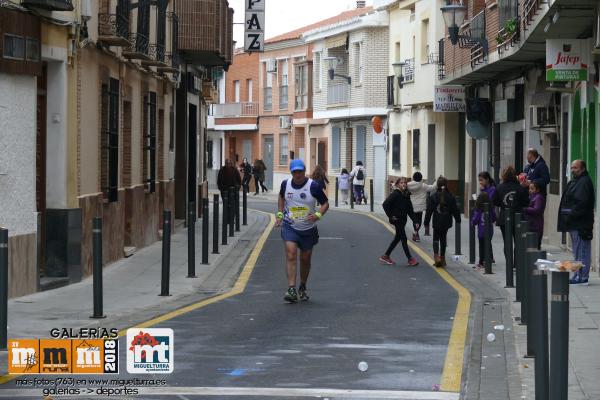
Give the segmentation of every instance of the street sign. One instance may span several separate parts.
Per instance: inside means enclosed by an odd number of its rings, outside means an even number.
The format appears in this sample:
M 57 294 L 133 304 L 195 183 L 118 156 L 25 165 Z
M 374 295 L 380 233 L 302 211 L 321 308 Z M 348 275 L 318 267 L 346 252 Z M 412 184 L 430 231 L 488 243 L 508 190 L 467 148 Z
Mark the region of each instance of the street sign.
M 457 85 L 443 85 L 439 86 L 435 86 L 434 93 L 434 112 L 466 112 L 465 95 L 465 90 L 463 86 Z
M 588 79 L 589 51 L 587 51 L 587 41 L 578 39 L 546 39 L 546 81 L 585 81 Z
M 245 0 L 245 18 L 244 22 L 245 26 L 244 43 L 244 52 L 264 52 L 264 38 L 265 16 L 265 0 Z

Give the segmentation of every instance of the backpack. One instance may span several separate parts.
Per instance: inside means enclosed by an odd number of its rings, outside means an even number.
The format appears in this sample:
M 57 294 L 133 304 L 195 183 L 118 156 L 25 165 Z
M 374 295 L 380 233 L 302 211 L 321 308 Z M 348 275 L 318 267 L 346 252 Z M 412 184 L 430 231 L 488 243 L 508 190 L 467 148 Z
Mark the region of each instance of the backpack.
M 357 180 L 364 180 L 364 173 L 362 168 L 360 169 L 359 169 L 356 176 Z

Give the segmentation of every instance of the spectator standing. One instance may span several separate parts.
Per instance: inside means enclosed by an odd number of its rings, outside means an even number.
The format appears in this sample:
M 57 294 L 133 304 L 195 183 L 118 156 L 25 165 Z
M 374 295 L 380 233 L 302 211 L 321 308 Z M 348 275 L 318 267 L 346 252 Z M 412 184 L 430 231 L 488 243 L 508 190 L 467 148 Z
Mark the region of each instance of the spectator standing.
M 348 199 L 350 186 L 349 179 L 349 174 L 346 168 L 343 168 L 338 178 L 338 182 L 339 190 L 341 191 L 342 195 L 342 201 L 344 204 L 348 204 Z
M 422 174 L 416 171 L 413 175 L 413 180 L 407 183 L 408 190 L 411 194 L 411 200 L 414 212 L 413 227 L 414 232 L 411 239 L 415 242 L 420 242 L 419 231 L 421 224 L 422 226 L 423 213 L 427 207 L 427 197 L 428 193 L 435 192 L 437 188 L 437 182 L 430 186 L 422 181 Z
M 476 201 L 475 208 L 471 221 L 472 224 L 477 227 L 478 240 L 479 244 L 479 261 L 475 268 L 478 269 L 483 269 L 485 257 L 484 257 L 486 241 L 485 240 L 485 231 L 486 227 L 484 215 L 484 203 L 490 203 L 490 199 L 486 191 L 482 191 L 479 195 Z M 490 224 L 496 223 L 496 214 L 494 209 L 490 207 Z M 491 229 L 489 238 L 491 242 L 493 235 L 493 229 Z M 490 250 L 492 247 L 490 244 Z M 492 254 L 492 260 L 493 258 L 493 252 Z
M 541 249 L 541 244 L 543 236 L 544 220 L 544 212 L 546 205 L 546 197 L 541 193 L 541 189 L 537 183 L 531 183 L 529 187 L 529 206 L 523 209 L 523 211 L 527 218 L 529 231 L 537 233 L 538 237 L 538 249 Z
M 366 170 L 363 165 L 363 161 L 357 161 L 355 166 L 350 173 L 350 177 L 354 186 L 354 196 L 356 204 L 360 204 L 364 198 L 364 187 L 366 179 Z M 365 202 L 366 205 L 366 199 Z
M 505 208 L 509 208 L 511 213 L 512 219 L 514 222 L 514 214 L 517 212 L 521 212 L 524 207 L 528 207 L 529 203 L 529 198 L 527 189 L 519 184 L 516 174 L 516 169 L 512 166 L 508 166 L 502 171 L 501 178 L 501 183 L 497 186 L 492 199 L 493 205 L 499 207 L 500 209 L 498 216 L 497 224 L 501 229 L 503 237 L 505 239 L 505 228 L 504 224 L 505 214 Z M 514 239 L 514 223 L 512 235 Z
M 547 186 L 550 182 L 550 175 L 548 167 L 545 161 L 536 149 L 530 148 L 527 153 L 527 157 L 528 165 L 525 166 L 524 171 L 526 178 L 522 185 L 527 188 L 528 188 L 531 183 L 536 183 L 542 195 L 546 196 L 547 190 Z
M 217 178 L 217 185 L 223 199 L 228 198 L 228 191 L 230 187 L 239 187 L 241 183 L 241 179 L 238 171 L 234 166 L 231 160 L 225 159 L 225 164 L 219 171 Z
M 252 165 L 248 162 L 247 158 L 243 158 L 242 164 L 240 166 L 240 172 L 243 173 L 242 184 L 246 189 L 248 192 L 249 190 L 249 184 L 252 178 Z
M 255 186 L 256 188 L 255 195 L 259 195 L 259 191 L 262 187 L 262 194 L 268 191 L 267 187 L 264 185 L 265 175 L 266 166 L 262 160 L 256 159 L 253 168 L 253 173 L 255 181 Z
M 558 232 L 569 232 L 572 241 L 574 257 L 576 261 L 581 261 L 583 265 L 582 269 L 575 273 L 570 282 L 572 284 L 588 285 L 589 274 L 591 261 L 591 241 L 593 237 L 594 211 L 595 199 L 593 183 L 588 173 L 586 163 L 582 160 L 574 160 L 571 165 L 571 170 L 573 178 L 568 184 L 561 198 L 558 217 Z
M 324 192 L 327 193 L 326 186 L 329 182 L 327 178 L 326 174 L 324 170 L 320 165 L 316 165 L 311 176 L 311 179 L 316 182 L 320 184 Z
M 429 197 L 425 219 L 425 225 L 428 226 L 433 215 L 433 243 L 435 267 L 446 267 L 445 253 L 447 244 L 447 232 L 453 226 L 452 218 L 456 219 L 456 223 L 460 223 L 460 217 L 455 198 L 450 192 L 447 187 L 447 178 L 440 176 L 437 180 L 437 191 Z
M 478 174 L 478 180 L 480 187 L 481 192 L 485 192 L 487 194 L 489 203 L 493 199 L 496 189 L 496 185 L 494 180 L 491 176 L 488 171 L 483 171 Z

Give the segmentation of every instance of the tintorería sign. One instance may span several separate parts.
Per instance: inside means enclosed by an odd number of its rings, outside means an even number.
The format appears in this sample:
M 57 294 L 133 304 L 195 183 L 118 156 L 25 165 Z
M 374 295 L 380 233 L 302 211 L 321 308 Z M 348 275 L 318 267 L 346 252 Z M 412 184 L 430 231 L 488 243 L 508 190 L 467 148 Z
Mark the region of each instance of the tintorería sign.
M 264 51 L 264 37 L 265 15 L 265 0 L 245 0 L 245 22 L 244 48 L 245 52 L 260 52 Z
M 550 82 L 555 81 L 584 81 L 588 79 L 588 72 L 589 54 L 586 50 L 585 41 L 578 39 L 546 39 L 546 80 Z
M 457 85 L 443 85 L 439 86 L 435 86 L 434 101 L 434 112 L 466 112 L 465 94 L 465 90 L 463 86 Z

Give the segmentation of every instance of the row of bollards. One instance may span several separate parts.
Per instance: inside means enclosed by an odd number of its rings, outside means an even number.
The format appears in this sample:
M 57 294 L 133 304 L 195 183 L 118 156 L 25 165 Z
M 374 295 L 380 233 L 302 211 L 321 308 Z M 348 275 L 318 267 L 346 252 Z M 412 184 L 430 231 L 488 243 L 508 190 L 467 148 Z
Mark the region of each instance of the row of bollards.
M 370 212 L 374 212 L 374 185 L 373 180 L 369 180 L 369 200 Z M 336 177 L 335 184 L 335 188 L 334 203 L 335 207 L 339 207 L 339 177 Z M 351 181 L 350 185 L 349 194 L 350 208 L 354 210 L 354 204 L 355 200 L 354 195 L 354 185 Z

